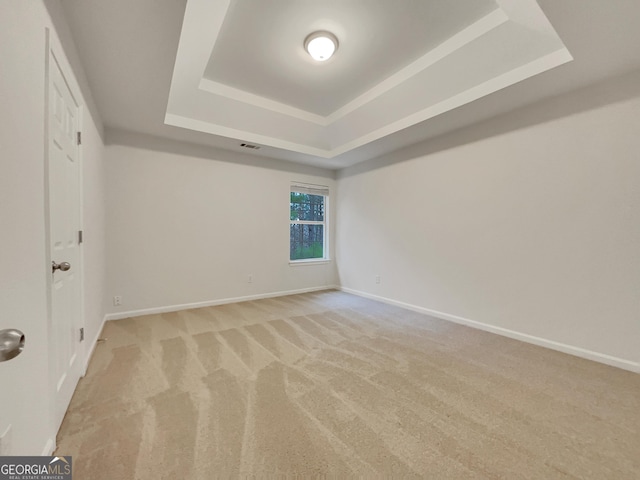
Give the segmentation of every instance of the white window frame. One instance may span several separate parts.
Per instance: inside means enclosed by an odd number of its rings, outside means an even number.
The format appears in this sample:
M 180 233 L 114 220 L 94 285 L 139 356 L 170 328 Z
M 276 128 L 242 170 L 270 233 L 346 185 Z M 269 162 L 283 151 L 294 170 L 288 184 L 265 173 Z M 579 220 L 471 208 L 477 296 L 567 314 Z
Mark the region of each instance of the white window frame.
M 325 264 L 330 262 L 329 251 L 329 203 L 330 191 L 328 186 L 310 184 L 299 182 L 295 182 L 290 185 L 289 198 L 290 205 L 290 194 L 294 192 L 297 193 L 306 193 L 312 195 L 322 196 L 324 198 L 323 217 L 323 221 L 295 220 L 289 219 L 289 233 L 290 231 L 290 226 L 295 224 L 312 225 L 323 225 L 323 258 L 313 258 L 292 260 L 289 252 L 289 264 L 292 266 L 298 266 L 308 264 Z M 289 243 L 292 237 L 289 234 Z

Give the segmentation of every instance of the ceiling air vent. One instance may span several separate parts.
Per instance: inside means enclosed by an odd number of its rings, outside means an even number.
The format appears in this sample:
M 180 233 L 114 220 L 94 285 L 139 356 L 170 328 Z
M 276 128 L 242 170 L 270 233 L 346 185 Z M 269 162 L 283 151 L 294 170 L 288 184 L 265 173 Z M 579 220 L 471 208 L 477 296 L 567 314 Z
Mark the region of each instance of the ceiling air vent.
M 256 150 L 261 148 L 260 146 L 246 143 L 241 143 L 240 146 L 244 148 L 251 149 L 252 149 Z

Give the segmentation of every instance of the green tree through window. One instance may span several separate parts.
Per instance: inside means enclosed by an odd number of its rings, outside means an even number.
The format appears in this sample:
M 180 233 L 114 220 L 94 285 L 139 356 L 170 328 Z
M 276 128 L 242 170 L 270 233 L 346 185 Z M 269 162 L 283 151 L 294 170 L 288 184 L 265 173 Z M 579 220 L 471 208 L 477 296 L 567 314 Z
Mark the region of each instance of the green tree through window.
M 290 260 L 297 260 L 326 258 L 325 238 L 326 234 L 325 215 L 325 204 L 326 196 L 296 191 L 294 185 L 290 194 Z

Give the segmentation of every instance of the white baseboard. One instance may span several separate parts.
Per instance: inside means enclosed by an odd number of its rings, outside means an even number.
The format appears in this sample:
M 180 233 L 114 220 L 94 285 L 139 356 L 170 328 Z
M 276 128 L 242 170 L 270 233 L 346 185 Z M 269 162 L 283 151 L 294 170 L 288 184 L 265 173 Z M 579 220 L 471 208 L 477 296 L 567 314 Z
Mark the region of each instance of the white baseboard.
M 102 332 L 104 325 L 107 320 L 107 314 L 103 318 L 94 338 L 89 345 L 88 351 L 85 352 L 84 366 L 82 376 L 85 377 L 87 369 L 93 353 L 96 347 L 99 338 Z
M 332 289 L 340 289 L 339 286 L 330 285 L 285 291 L 281 291 L 238 297 L 233 297 L 208 301 L 158 307 L 107 314 L 105 317 L 105 321 L 116 320 L 139 316 L 173 312 L 183 310 L 241 302 L 283 296 L 299 294 Z
M 616 367 L 636 373 L 640 373 L 640 363 L 627 360 L 550 340 L 472 320 L 454 315 L 418 306 L 344 287 L 337 287 L 342 291 L 359 296 L 364 297 L 432 316 L 441 319 L 504 336 L 528 343 L 533 344 L 579 357 Z

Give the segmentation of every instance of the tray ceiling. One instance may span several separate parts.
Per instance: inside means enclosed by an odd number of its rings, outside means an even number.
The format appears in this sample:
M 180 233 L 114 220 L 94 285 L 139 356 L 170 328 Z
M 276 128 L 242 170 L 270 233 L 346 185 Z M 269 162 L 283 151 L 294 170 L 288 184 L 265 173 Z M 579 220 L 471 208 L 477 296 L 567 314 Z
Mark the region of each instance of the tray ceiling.
M 166 124 L 322 158 L 330 159 L 461 106 L 569 61 L 572 57 L 536 2 L 532 0 L 468 0 L 464 2 L 437 0 L 398 3 L 381 0 L 345 2 L 340 0 L 312 1 L 277 0 L 273 2 L 188 0 L 186 7 L 165 118 Z M 316 63 L 307 56 L 303 48 L 303 39 L 315 30 L 329 30 L 339 38 L 340 46 L 335 56 L 327 62 Z
M 462 30 L 497 8 L 494 0 L 470 0 L 454 2 L 448 0 L 416 1 L 326 0 L 322 1 L 278 0 L 266 2 L 251 0 L 237 0 L 230 3 L 214 45 L 204 75 L 205 79 L 286 104 L 318 115 L 327 116 L 445 41 L 454 33 Z M 339 52 L 327 63 L 314 62 L 302 48 L 305 37 L 313 31 L 330 31 L 339 37 Z
M 150 148 L 174 148 L 200 145 L 217 156 L 259 163 L 262 156 L 334 169 L 368 161 L 417 143 L 421 143 L 528 105 L 633 72 L 640 72 L 639 33 L 640 1 L 564 0 L 481 1 L 465 0 L 347 0 L 235 1 L 215 0 L 60 0 L 79 55 L 90 90 L 84 92 L 90 103 L 92 97 L 106 129 L 106 141 L 142 143 Z M 341 44 L 336 57 L 325 64 L 311 64 L 301 48 L 304 35 L 332 21 Z M 287 67 L 287 87 L 273 88 Z M 260 144 L 260 150 L 247 150 L 239 146 L 244 142 Z M 314 24 L 302 11 L 318 15 Z M 236 71 L 232 61 L 248 63 Z M 250 20 L 249 2 L 257 9 Z M 318 93 L 332 81 L 329 93 Z M 448 20 L 442 18 L 446 11 L 454 16 Z M 336 73 L 342 61 L 346 70 Z M 301 7 L 295 15 L 288 9 Z M 265 62 L 254 61 L 259 54 Z

